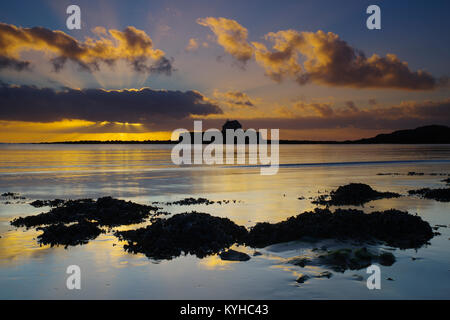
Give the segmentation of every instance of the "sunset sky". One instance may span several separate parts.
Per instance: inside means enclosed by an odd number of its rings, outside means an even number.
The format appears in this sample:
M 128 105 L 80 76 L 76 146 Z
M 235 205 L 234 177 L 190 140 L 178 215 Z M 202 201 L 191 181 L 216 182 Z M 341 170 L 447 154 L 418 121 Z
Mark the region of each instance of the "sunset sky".
M 448 78 L 450 74 L 450 34 L 450 1 L 267 1 L 263 0 L 191 1 L 18 1 L 0 2 L 0 142 L 33 142 L 79 140 L 129 140 L 170 139 L 171 131 L 178 128 L 192 129 L 194 119 L 204 119 L 204 127 L 219 128 L 226 119 L 238 119 L 245 128 L 279 128 L 281 139 L 341 140 L 368 137 L 384 132 L 433 124 L 450 125 L 450 94 Z M 82 30 L 68 30 L 66 26 L 66 9 L 72 3 L 81 7 Z M 381 30 L 366 29 L 366 9 L 372 3 L 381 7 Z

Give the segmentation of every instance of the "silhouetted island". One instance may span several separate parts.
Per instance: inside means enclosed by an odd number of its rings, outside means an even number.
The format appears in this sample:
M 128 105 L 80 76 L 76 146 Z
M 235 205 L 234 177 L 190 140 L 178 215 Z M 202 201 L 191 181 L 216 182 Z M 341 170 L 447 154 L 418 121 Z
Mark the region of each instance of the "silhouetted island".
M 395 144 L 446 144 L 450 143 L 450 127 L 445 126 L 433 125 L 425 126 L 410 130 L 401 130 L 388 134 L 380 134 L 375 137 L 366 139 L 361 139 L 353 142 L 356 143 L 372 143 Z
M 400 130 L 387 134 L 380 134 L 374 137 L 356 140 L 338 141 L 322 141 L 300 140 L 280 140 L 279 144 L 450 144 L 450 127 L 441 125 L 430 125 L 407 130 Z M 88 141 L 76 141 L 54 142 L 44 142 L 38 144 L 176 144 L 180 141 L 162 140 L 128 141 L 117 140 L 101 141 L 90 140 Z M 242 127 L 240 123 L 237 120 L 227 121 L 222 128 L 222 133 L 227 129 L 241 129 Z M 209 142 L 204 142 L 204 144 L 209 144 Z

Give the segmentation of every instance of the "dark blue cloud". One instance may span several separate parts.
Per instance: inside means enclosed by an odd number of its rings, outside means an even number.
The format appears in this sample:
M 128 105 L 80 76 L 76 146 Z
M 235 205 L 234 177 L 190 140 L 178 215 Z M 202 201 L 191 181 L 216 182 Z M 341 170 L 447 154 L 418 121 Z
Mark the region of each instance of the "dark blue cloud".
M 66 88 L 60 91 L 49 88 L 38 88 L 34 86 L 15 86 L 3 84 L 0 87 L 0 120 L 42 122 L 50 122 L 65 119 L 80 119 L 92 121 L 108 121 L 142 123 L 157 123 L 158 121 L 177 120 L 185 119 L 192 115 L 222 114 L 222 110 L 216 105 L 210 102 L 200 93 L 196 91 L 187 91 L 153 90 L 149 88 L 145 88 L 138 90 L 116 90 L 108 91 L 101 89 L 88 89 L 78 90 Z

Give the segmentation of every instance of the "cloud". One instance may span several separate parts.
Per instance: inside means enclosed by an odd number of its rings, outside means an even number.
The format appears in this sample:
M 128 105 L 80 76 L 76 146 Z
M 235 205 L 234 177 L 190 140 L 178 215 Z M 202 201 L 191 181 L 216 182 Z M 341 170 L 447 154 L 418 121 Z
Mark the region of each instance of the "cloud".
M 352 101 L 348 101 L 344 104 L 346 104 L 347 108 L 354 112 L 358 111 L 358 110 L 354 102 Z M 375 103 L 371 103 L 373 102 L 373 99 L 369 99 L 368 103 L 370 104 L 368 105 L 374 105 L 376 104 L 376 100 Z
M 278 108 L 273 116 L 266 119 L 251 119 L 249 125 L 264 128 L 266 126 L 288 130 L 319 129 L 353 128 L 369 130 L 376 129 L 396 129 L 413 128 L 424 125 L 435 124 L 450 125 L 450 99 L 436 101 L 425 101 L 421 102 L 409 101 L 395 105 L 384 107 L 379 106 L 366 108 L 358 107 L 352 102 L 347 102 L 344 107 L 339 108 L 330 103 L 310 103 L 300 102 L 296 103 L 290 108 L 285 107 Z
M 84 41 L 80 41 L 61 31 L 54 31 L 42 27 L 24 28 L 0 22 L 0 68 L 12 68 L 19 71 L 27 68 L 31 62 L 19 60 L 21 53 L 30 50 L 39 51 L 46 54 L 52 53 L 50 60 L 55 71 L 62 69 L 68 60 L 77 64 L 81 69 L 92 72 L 100 70 L 100 64 L 105 63 L 110 66 L 119 60 L 125 60 L 138 72 L 149 72 L 170 74 L 172 67 L 172 61 L 167 58 L 162 50 L 155 49 L 151 38 L 143 31 L 130 26 L 121 31 L 113 29 L 108 31 L 102 27 L 93 28 L 93 33 L 99 38 L 95 39 L 87 37 Z
M 310 104 L 303 102 L 296 102 L 298 103 L 294 104 L 294 109 L 298 110 L 299 111 L 303 114 L 307 114 L 311 112 L 316 115 L 323 117 L 328 117 L 334 114 L 333 108 L 332 108 L 330 104 L 324 103 L 310 103 Z
M 218 99 L 220 104 L 221 103 L 222 103 L 231 108 L 254 107 L 255 105 L 254 103 L 247 94 L 239 91 L 233 91 L 221 92 L 217 90 L 215 90 L 213 94 L 214 98 Z
M 265 69 L 265 74 L 275 81 L 280 82 L 287 78 L 293 79 L 300 85 L 311 83 L 332 86 L 339 86 L 359 88 L 385 88 L 409 90 L 429 90 L 448 85 L 448 78 L 436 79 L 428 72 L 421 70 L 415 71 L 411 70 L 406 62 L 402 61 L 394 54 L 388 54 L 384 57 L 374 54 L 369 57 L 359 50 L 352 47 L 332 32 L 326 33 L 320 30 L 316 32 L 300 32 L 293 29 L 267 33 L 264 39 L 272 44 L 272 48 L 268 48 L 264 43 L 258 42 L 248 43 L 248 30 L 233 19 L 208 17 L 196 20 L 199 24 L 210 28 L 217 37 L 217 41 L 226 51 L 239 61 L 246 62 L 253 58 Z
M 272 112 L 258 113 L 254 112 L 246 117 L 238 117 L 244 128 L 270 128 L 279 128 L 281 137 L 292 139 L 300 139 L 305 136 L 314 140 L 320 139 L 333 140 L 371 136 L 378 133 L 404 129 L 409 129 L 433 124 L 450 126 L 450 99 L 431 101 L 408 101 L 393 105 L 372 107 L 355 105 L 352 109 L 346 104 L 338 106 L 331 102 L 311 103 L 301 102 L 299 106 L 294 105 L 273 105 Z M 220 128 L 226 118 L 230 117 L 229 113 L 219 117 L 208 117 L 203 120 L 203 128 Z M 184 119 L 179 127 L 188 128 L 192 125 L 192 119 Z M 159 126 L 160 131 L 165 127 Z M 331 107 L 332 112 L 328 112 Z
M 222 46 L 227 53 L 231 54 L 234 58 L 243 63 L 245 63 L 252 58 L 254 50 L 247 40 L 248 36 L 248 30 L 232 19 L 208 17 L 206 18 L 201 18 L 197 19 L 197 23 L 202 26 L 209 27 L 216 37 L 218 44 Z
M 0 92 L 0 120 L 13 121 L 46 122 L 59 121 L 65 119 L 77 119 L 97 122 L 99 121 L 141 123 L 150 124 L 162 121 L 185 119 L 193 115 L 199 116 L 213 114 L 221 114 L 222 110 L 216 105 L 207 100 L 202 94 L 196 91 L 188 91 L 184 92 L 178 91 L 154 90 L 147 88 L 139 89 L 121 90 L 85 89 L 81 90 L 69 89 L 58 91 L 48 88 L 38 88 L 34 86 L 14 86 L 0 85 Z
M 280 82 L 286 77 L 293 77 L 298 83 L 307 82 L 304 79 L 303 69 L 301 65 L 298 61 L 299 52 L 296 49 L 297 43 L 301 40 L 297 37 L 295 32 L 286 32 L 282 31 L 286 41 L 282 42 L 278 38 L 274 38 L 275 34 L 271 33 L 267 34 L 265 39 L 275 39 L 274 51 L 272 52 L 268 50 L 264 44 L 257 42 L 252 43 L 256 49 L 255 54 L 255 58 L 258 63 L 263 66 L 267 75 L 275 81 Z
M 190 38 L 188 44 L 185 49 L 187 51 L 195 51 L 199 48 L 199 44 L 197 39 L 195 38 Z
M 279 82 L 287 77 L 293 78 L 300 84 L 312 82 L 332 86 L 346 86 L 360 88 L 391 88 L 413 90 L 429 90 L 438 87 L 438 81 L 430 74 L 421 70 L 413 71 L 409 68 L 407 63 L 402 61 L 395 54 L 387 54 L 384 58 L 375 54 L 367 58 L 361 51 L 350 46 L 337 35 L 331 32 L 326 33 L 322 31 L 312 32 L 299 32 L 295 30 L 287 30 L 274 33 L 268 33 L 265 38 L 274 44 L 270 51 L 263 43 L 253 42 L 256 49 L 255 55 L 256 61 L 264 67 L 267 75 Z M 300 56 L 305 61 L 301 64 L 299 60 Z
M 17 71 L 30 70 L 30 62 L 28 61 L 21 61 L 17 59 L 3 56 L 0 55 L 0 70 L 3 69 L 8 68 L 13 69 Z

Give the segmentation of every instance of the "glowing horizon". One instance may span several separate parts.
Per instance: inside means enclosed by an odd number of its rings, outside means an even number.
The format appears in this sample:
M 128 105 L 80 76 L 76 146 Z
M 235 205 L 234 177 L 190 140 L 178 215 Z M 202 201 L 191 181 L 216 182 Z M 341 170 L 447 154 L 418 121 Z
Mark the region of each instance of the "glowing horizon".
M 0 12 L 0 142 L 40 142 L 88 140 L 168 140 L 173 129 L 192 127 L 193 120 L 203 120 L 210 127 L 217 127 L 227 119 L 237 119 L 247 128 L 279 128 L 281 139 L 300 140 L 343 140 L 364 138 L 401 129 L 410 129 L 431 124 L 450 125 L 450 112 L 448 43 L 441 40 L 448 38 L 449 20 L 437 18 L 445 13 L 448 4 L 438 4 L 425 13 L 418 3 L 408 3 L 409 17 L 404 17 L 402 3 L 383 3 L 383 10 L 396 17 L 395 32 L 388 18 L 380 30 L 367 30 L 364 18 L 365 6 L 355 1 L 343 8 L 332 1 L 325 0 L 321 5 L 305 5 L 301 3 L 286 5 L 265 4 L 257 18 L 251 14 L 251 6 L 247 3 L 205 6 L 202 0 L 189 4 L 177 0 L 169 5 L 161 1 L 140 3 L 138 14 L 126 3 L 110 1 L 107 9 L 101 4 L 82 0 L 78 2 L 83 14 L 81 30 L 68 30 L 65 24 L 65 1 L 47 2 L 3 3 Z M 24 5 L 37 14 L 24 16 L 19 8 Z M 421 30 L 410 37 L 410 30 Z M 333 18 L 326 14 L 332 9 Z

